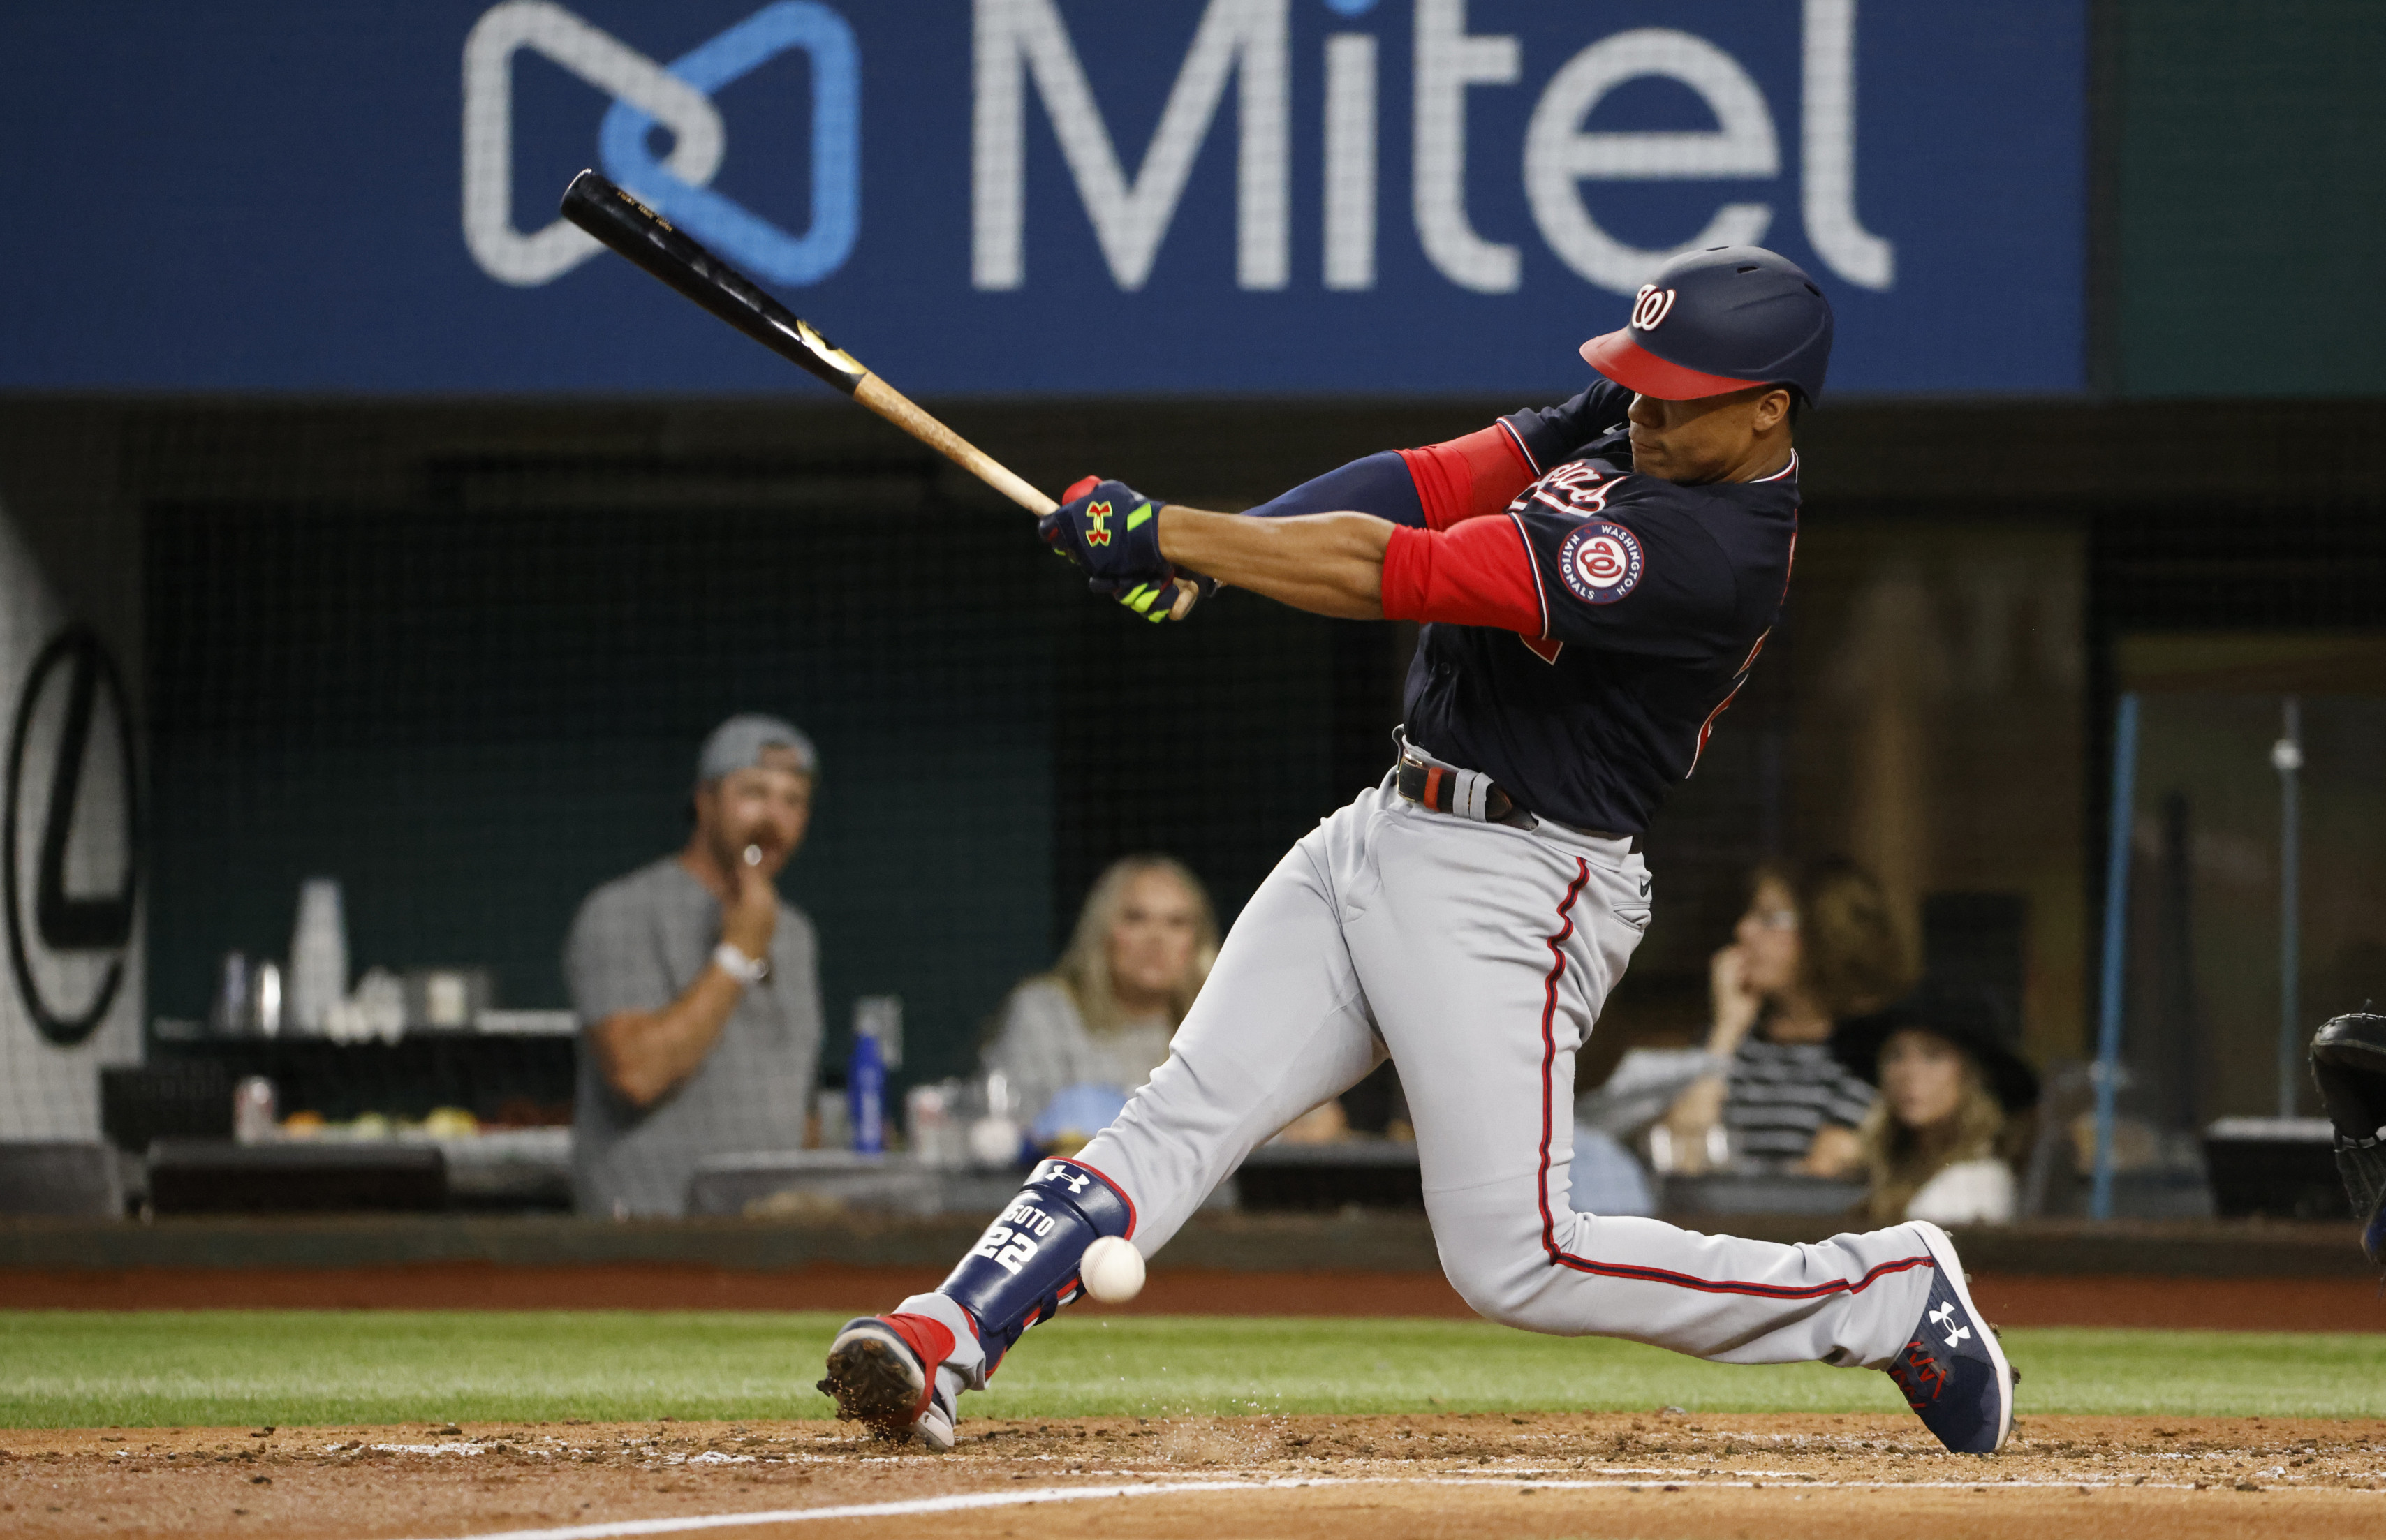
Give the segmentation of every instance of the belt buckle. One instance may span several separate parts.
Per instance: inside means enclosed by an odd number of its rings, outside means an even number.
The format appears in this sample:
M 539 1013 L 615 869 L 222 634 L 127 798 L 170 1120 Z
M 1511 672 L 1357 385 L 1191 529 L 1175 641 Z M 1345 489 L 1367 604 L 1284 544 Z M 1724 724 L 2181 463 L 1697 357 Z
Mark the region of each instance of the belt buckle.
M 1435 795 L 1437 788 L 1437 776 L 1446 778 L 1453 773 L 1441 767 L 1429 764 L 1404 749 L 1396 767 L 1395 788 L 1403 799 L 1425 810 L 1448 816 L 1453 811 L 1450 808 L 1437 805 Z M 1409 788 L 1411 783 L 1414 788 L 1413 795 Z
M 1469 821 L 1490 822 L 1485 804 L 1491 795 L 1500 795 L 1487 774 L 1445 765 L 1419 765 L 1424 780 L 1418 802 L 1430 810 Z

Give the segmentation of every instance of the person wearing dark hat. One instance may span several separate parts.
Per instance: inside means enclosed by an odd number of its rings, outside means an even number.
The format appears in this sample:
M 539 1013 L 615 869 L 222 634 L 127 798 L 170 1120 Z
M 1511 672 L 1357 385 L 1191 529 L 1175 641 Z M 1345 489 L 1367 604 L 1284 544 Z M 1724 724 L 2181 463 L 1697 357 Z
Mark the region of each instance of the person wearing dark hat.
M 2001 1012 L 1982 991 L 1928 985 L 1887 1010 L 1842 1024 L 1831 1050 L 1850 1070 L 1880 1085 L 1881 1096 L 1857 1132 L 1870 1184 L 1865 1202 L 1865 1216 L 1877 1224 L 1921 1219 L 1942 1224 L 2007 1221 L 2015 1216 L 2016 1182 L 2007 1157 L 2039 1094 L 2036 1074 L 2010 1045 Z
M 694 826 L 683 849 L 597 888 L 579 908 L 562 958 L 570 994 L 584 1028 L 574 1120 L 574 1186 L 582 1212 L 614 1217 L 682 1215 L 694 1169 L 708 1155 L 802 1147 L 822 1032 L 814 932 L 807 917 L 779 897 L 772 882 L 801 843 L 809 821 L 819 757 L 805 733 L 775 717 L 744 713 L 720 724 L 700 749 L 691 801 Z

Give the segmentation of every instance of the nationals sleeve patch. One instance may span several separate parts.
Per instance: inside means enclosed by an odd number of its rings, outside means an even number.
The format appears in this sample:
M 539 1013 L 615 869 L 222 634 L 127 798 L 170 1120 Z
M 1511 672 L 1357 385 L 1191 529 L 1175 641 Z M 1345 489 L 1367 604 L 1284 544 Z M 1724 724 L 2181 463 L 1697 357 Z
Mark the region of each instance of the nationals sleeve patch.
M 1623 599 L 1638 586 L 1646 569 L 1642 543 L 1628 528 L 1602 520 L 1588 520 L 1568 534 L 1561 547 L 1559 565 L 1563 582 L 1576 598 L 1590 605 L 1606 605 Z

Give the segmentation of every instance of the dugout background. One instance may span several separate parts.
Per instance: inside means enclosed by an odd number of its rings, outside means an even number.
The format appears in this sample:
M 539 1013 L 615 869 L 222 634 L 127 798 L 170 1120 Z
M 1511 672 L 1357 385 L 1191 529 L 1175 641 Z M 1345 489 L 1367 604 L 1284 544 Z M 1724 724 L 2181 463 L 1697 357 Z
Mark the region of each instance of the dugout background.
M 1290 842 L 1387 764 L 1407 628 L 1325 622 L 1232 595 L 1186 628 L 1151 628 L 1088 599 L 1013 511 L 877 422 L 842 407 L 755 402 L 300 404 L 14 400 L 0 496 L 32 529 L 117 532 L 83 586 L 101 596 L 144 717 L 150 1012 L 199 1017 L 221 951 L 283 952 L 298 880 L 323 871 L 345 883 L 354 966 L 490 963 L 507 1005 L 562 1004 L 555 957 L 573 907 L 593 884 L 677 846 L 694 745 L 729 710 L 783 709 L 818 737 L 827 766 L 814 829 L 785 887 L 819 923 L 835 1060 L 855 995 L 898 992 L 910 1009 L 912 1079 L 960 1071 L 1007 987 L 1051 959 L 1094 873 L 1119 853 L 1158 847 L 1187 858 L 1231 916 Z M 2042 1060 L 2077 1056 L 2084 1044 L 2103 736 L 2122 641 L 2151 631 L 2377 629 L 2386 481 L 2362 447 L 2386 433 L 2386 411 L 2367 404 L 1855 405 L 1810 419 L 1800 571 L 1787 621 L 1651 843 L 1659 915 L 1590 1058 L 1699 1024 L 1707 953 L 1725 939 L 1754 860 L 1845 848 L 1878 869 L 1916 921 L 1931 895 L 1995 894 L 2022 900 L 2029 1043 Z M 956 405 L 955 425 L 1044 484 L 1097 464 L 1188 500 L 1235 507 L 1370 448 L 1463 432 L 1513 402 Z M 2283 466 L 2204 451 L 2292 432 L 2321 447 Z M 2314 957 L 2308 1005 L 2331 1009 L 2358 970 Z M 2206 1111 L 2260 1110 L 2267 1090 L 2229 1081 Z M 2259 1019 L 2204 1030 L 2262 1040 Z
M 41 967 L 125 970 L 119 1009 L 70 1049 L 11 1026 L 0 1048 L 0 1125 L 16 1136 L 91 1133 L 93 1067 L 138 1058 L 150 1020 L 200 1015 L 219 953 L 282 954 L 303 875 L 344 880 L 355 966 L 488 962 L 510 1004 L 559 1004 L 556 946 L 585 889 L 679 843 L 686 768 L 702 731 L 732 708 L 784 709 L 821 739 L 829 768 L 817 823 L 785 885 L 821 926 L 834 1063 L 854 995 L 897 990 L 910 1007 L 912 1077 L 957 1070 L 1009 984 L 1049 961 L 1092 873 L 1128 849 L 1172 849 L 1203 874 L 1228 918 L 1292 838 L 1383 768 L 1408 641 L 1400 627 L 1324 623 L 1231 595 L 1188 628 L 1148 629 L 1086 597 L 1006 507 L 880 424 L 814 393 L 763 398 L 340 395 L 339 382 L 474 341 L 435 297 L 445 271 L 489 295 L 450 231 L 430 266 L 390 260 L 423 304 L 397 349 L 277 304 L 221 349 L 169 345 L 138 307 L 251 258 L 256 219 L 211 168 L 241 140 L 198 127 L 174 140 L 43 65 L 66 22 L 48 19 L 19 51 L 28 195 L 58 237 L 21 255 L 19 373 L 0 404 L 0 674 L 16 681 L 66 624 L 88 627 L 124 672 L 143 817 L 81 820 L 69 874 L 104 888 L 132 851 L 143 897 L 116 951 Z M 2196 1066 L 2162 1094 L 2205 1115 L 2267 1110 L 2277 913 L 2267 782 L 2245 771 L 2243 738 L 2288 691 L 2317 700 L 2307 870 L 2306 1018 L 2386 992 L 2378 645 L 2386 634 L 2386 293 L 2367 275 L 2386 208 L 2386 96 L 2368 86 L 2386 13 L 2361 0 L 2243 7 L 2209 0 L 2089 0 L 2082 393 L 2056 401 L 1835 398 L 1808 422 L 1799 574 L 1785 625 L 1651 842 L 1658 914 L 1587 1069 L 1639 1035 L 1687 1034 L 1754 859 L 1844 848 L 1879 870 L 1920 932 L 1935 895 L 2012 919 L 2028 1046 L 2042 1065 L 2081 1054 L 2093 1013 L 2112 702 L 2125 686 L 2234 702 L 2166 713 L 2140 770 L 2129 1057 Z M 929 401 L 972 437 L 1048 488 L 1097 468 L 1184 500 L 1236 507 L 1358 454 L 1472 430 L 1519 399 Z M 214 189 L 194 224 L 124 231 L 144 175 Z M 766 359 L 659 300 L 672 345 L 619 357 Z M 207 32 L 219 66 L 286 58 L 279 19 Z M 287 365 L 298 394 L 177 394 L 170 382 Z M 447 141 L 401 136 L 400 164 L 452 176 Z M 157 75 L 137 104 L 171 110 L 197 53 Z M 616 24 L 647 40 L 670 29 L 624 6 Z M 438 34 L 436 80 L 452 81 L 456 37 Z M 322 344 L 347 351 L 330 372 L 302 373 Z M 68 381 L 167 382 L 75 394 Z M 586 144 L 539 141 L 579 166 Z

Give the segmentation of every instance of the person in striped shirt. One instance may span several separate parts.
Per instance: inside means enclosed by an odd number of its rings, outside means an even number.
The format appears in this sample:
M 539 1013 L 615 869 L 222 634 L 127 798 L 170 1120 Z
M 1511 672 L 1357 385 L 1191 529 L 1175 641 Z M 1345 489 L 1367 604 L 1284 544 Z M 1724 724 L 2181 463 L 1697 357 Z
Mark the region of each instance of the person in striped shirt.
M 1699 1171 L 1718 1154 L 1738 1164 L 1822 1177 L 1852 1175 L 1863 1160 L 1856 1132 L 1875 1097 L 1874 1088 L 1833 1058 L 1828 1045 L 1837 1022 L 1875 1010 L 1903 993 L 1912 979 L 1909 959 L 1885 895 L 1871 875 L 1845 858 L 1831 857 L 1794 869 L 1767 864 L 1753 874 L 1750 907 L 1711 964 L 1713 1019 L 1706 1049 L 1717 1067 L 1678 1096 L 1664 1121 L 1676 1170 Z

